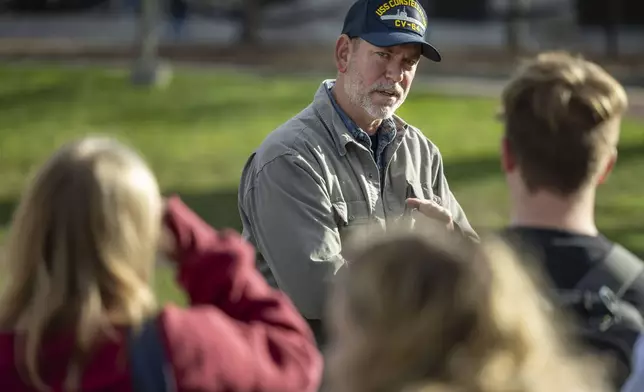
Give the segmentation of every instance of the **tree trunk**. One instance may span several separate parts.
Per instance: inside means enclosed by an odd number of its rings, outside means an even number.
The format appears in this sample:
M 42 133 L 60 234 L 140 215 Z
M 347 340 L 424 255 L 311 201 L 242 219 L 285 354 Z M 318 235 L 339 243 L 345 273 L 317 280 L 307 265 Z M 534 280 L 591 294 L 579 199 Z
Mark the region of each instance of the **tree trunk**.
M 158 57 L 160 18 L 160 0 L 141 0 L 141 11 L 139 15 L 138 36 L 138 57 L 135 63 L 132 73 L 132 83 L 142 85 L 153 85 L 159 82 L 159 64 Z
M 521 37 L 526 24 L 525 15 L 527 11 L 527 7 L 529 6 L 529 0 L 508 0 L 507 16 L 506 21 L 506 47 L 510 54 L 515 55 L 519 54 L 522 49 L 522 42 Z
M 606 0 L 606 4 L 608 8 L 607 17 L 605 25 L 606 50 L 606 54 L 609 58 L 616 59 L 619 57 L 619 27 L 621 22 L 622 6 L 622 0 Z
M 260 43 L 261 12 L 261 6 L 259 0 L 243 0 L 243 6 L 241 24 L 241 44 L 248 46 L 254 46 Z

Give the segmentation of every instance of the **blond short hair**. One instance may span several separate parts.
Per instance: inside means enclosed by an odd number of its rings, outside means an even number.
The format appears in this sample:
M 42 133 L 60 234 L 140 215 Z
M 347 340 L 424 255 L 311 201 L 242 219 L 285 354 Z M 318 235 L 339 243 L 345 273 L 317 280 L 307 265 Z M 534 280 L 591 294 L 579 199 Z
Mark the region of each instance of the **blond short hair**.
M 619 132 L 619 122 L 628 105 L 627 95 L 623 87 L 599 65 L 564 52 L 548 52 L 539 55 L 519 67 L 502 94 L 502 112 L 505 125 L 505 134 L 529 190 L 545 189 L 566 195 L 577 191 L 591 180 L 602 169 L 602 162 L 615 150 Z

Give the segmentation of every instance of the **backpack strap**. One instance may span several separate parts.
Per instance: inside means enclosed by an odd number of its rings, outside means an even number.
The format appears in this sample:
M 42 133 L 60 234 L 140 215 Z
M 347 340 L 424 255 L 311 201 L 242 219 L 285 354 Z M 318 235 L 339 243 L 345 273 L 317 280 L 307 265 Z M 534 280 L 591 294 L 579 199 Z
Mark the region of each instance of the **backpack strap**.
M 644 263 L 639 258 L 619 244 L 615 243 L 602 262 L 596 265 L 582 277 L 575 287 L 575 290 L 593 292 L 598 292 L 603 287 L 607 287 L 620 299 L 623 295 L 644 272 Z
M 171 392 L 175 390 L 173 376 L 170 368 L 167 364 L 167 357 L 165 351 L 164 346 L 158 326 L 156 316 L 147 320 L 142 324 L 140 329 L 132 328 L 129 333 L 128 340 L 128 355 L 134 387 L 134 391 L 141 392 Z

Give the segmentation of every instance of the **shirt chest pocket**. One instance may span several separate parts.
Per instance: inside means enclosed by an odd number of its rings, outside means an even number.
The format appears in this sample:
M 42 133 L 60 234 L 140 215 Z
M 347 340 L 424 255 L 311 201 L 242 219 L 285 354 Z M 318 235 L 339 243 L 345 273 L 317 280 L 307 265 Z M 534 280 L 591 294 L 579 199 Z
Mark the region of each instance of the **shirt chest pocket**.
M 407 181 L 407 194 L 406 198 L 417 198 L 423 200 L 431 200 L 435 202 L 440 205 L 443 205 L 443 202 L 440 196 L 434 193 L 432 188 L 429 183 L 424 183 L 413 181 Z
M 385 201 L 387 205 L 388 213 L 391 218 L 398 218 L 409 212 L 406 203 L 406 199 L 411 198 L 417 198 L 423 200 L 429 199 L 433 197 L 433 193 L 430 186 L 417 181 L 405 180 L 395 189 L 390 189 L 390 190 Z
M 338 201 L 331 204 L 336 222 L 342 241 L 346 241 L 348 239 L 354 239 L 356 235 L 366 235 L 366 233 L 374 222 L 371 218 L 371 209 L 366 201 Z

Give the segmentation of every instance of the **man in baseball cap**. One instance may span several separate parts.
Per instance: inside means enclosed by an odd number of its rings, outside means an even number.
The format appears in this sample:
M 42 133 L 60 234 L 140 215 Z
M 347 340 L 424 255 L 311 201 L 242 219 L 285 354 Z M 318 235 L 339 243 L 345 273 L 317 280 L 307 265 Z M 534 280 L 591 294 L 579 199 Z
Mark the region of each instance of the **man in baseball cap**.
M 437 62 L 441 62 L 441 56 L 438 50 L 424 39 L 427 28 L 427 15 L 420 3 L 414 0 L 360 0 L 353 4 L 346 16 L 342 33 L 351 38 L 360 38 L 375 46 L 382 47 L 390 47 L 398 45 L 415 43 L 421 45 L 421 52 L 423 56 Z
M 442 60 L 438 51 L 424 39 L 428 16 L 416 0 L 358 0 L 350 9 L 335 47 L 336 78 L 322 81 L 310 105 L 271 133 L 249 158 L 243 170 L 239 191 L 239 205 L 244 235 L 258 250 L 258 263 L 267 280 L 282 290 L 290 297 L 314 330 L 320 344 L 324 343 L 323 325 L 328 282 L 347 265 L 345 251 L 347 241 L 363 228 L 386 229 L 392 225 L 414 225 L 417 217 L 410 211 L 417 209 L 452 230 L 468 237 L 478 238 L 447 183 L 439 150 L 422 132 L 394 114 L 406 98 L 422 57 L 437 61 Z

